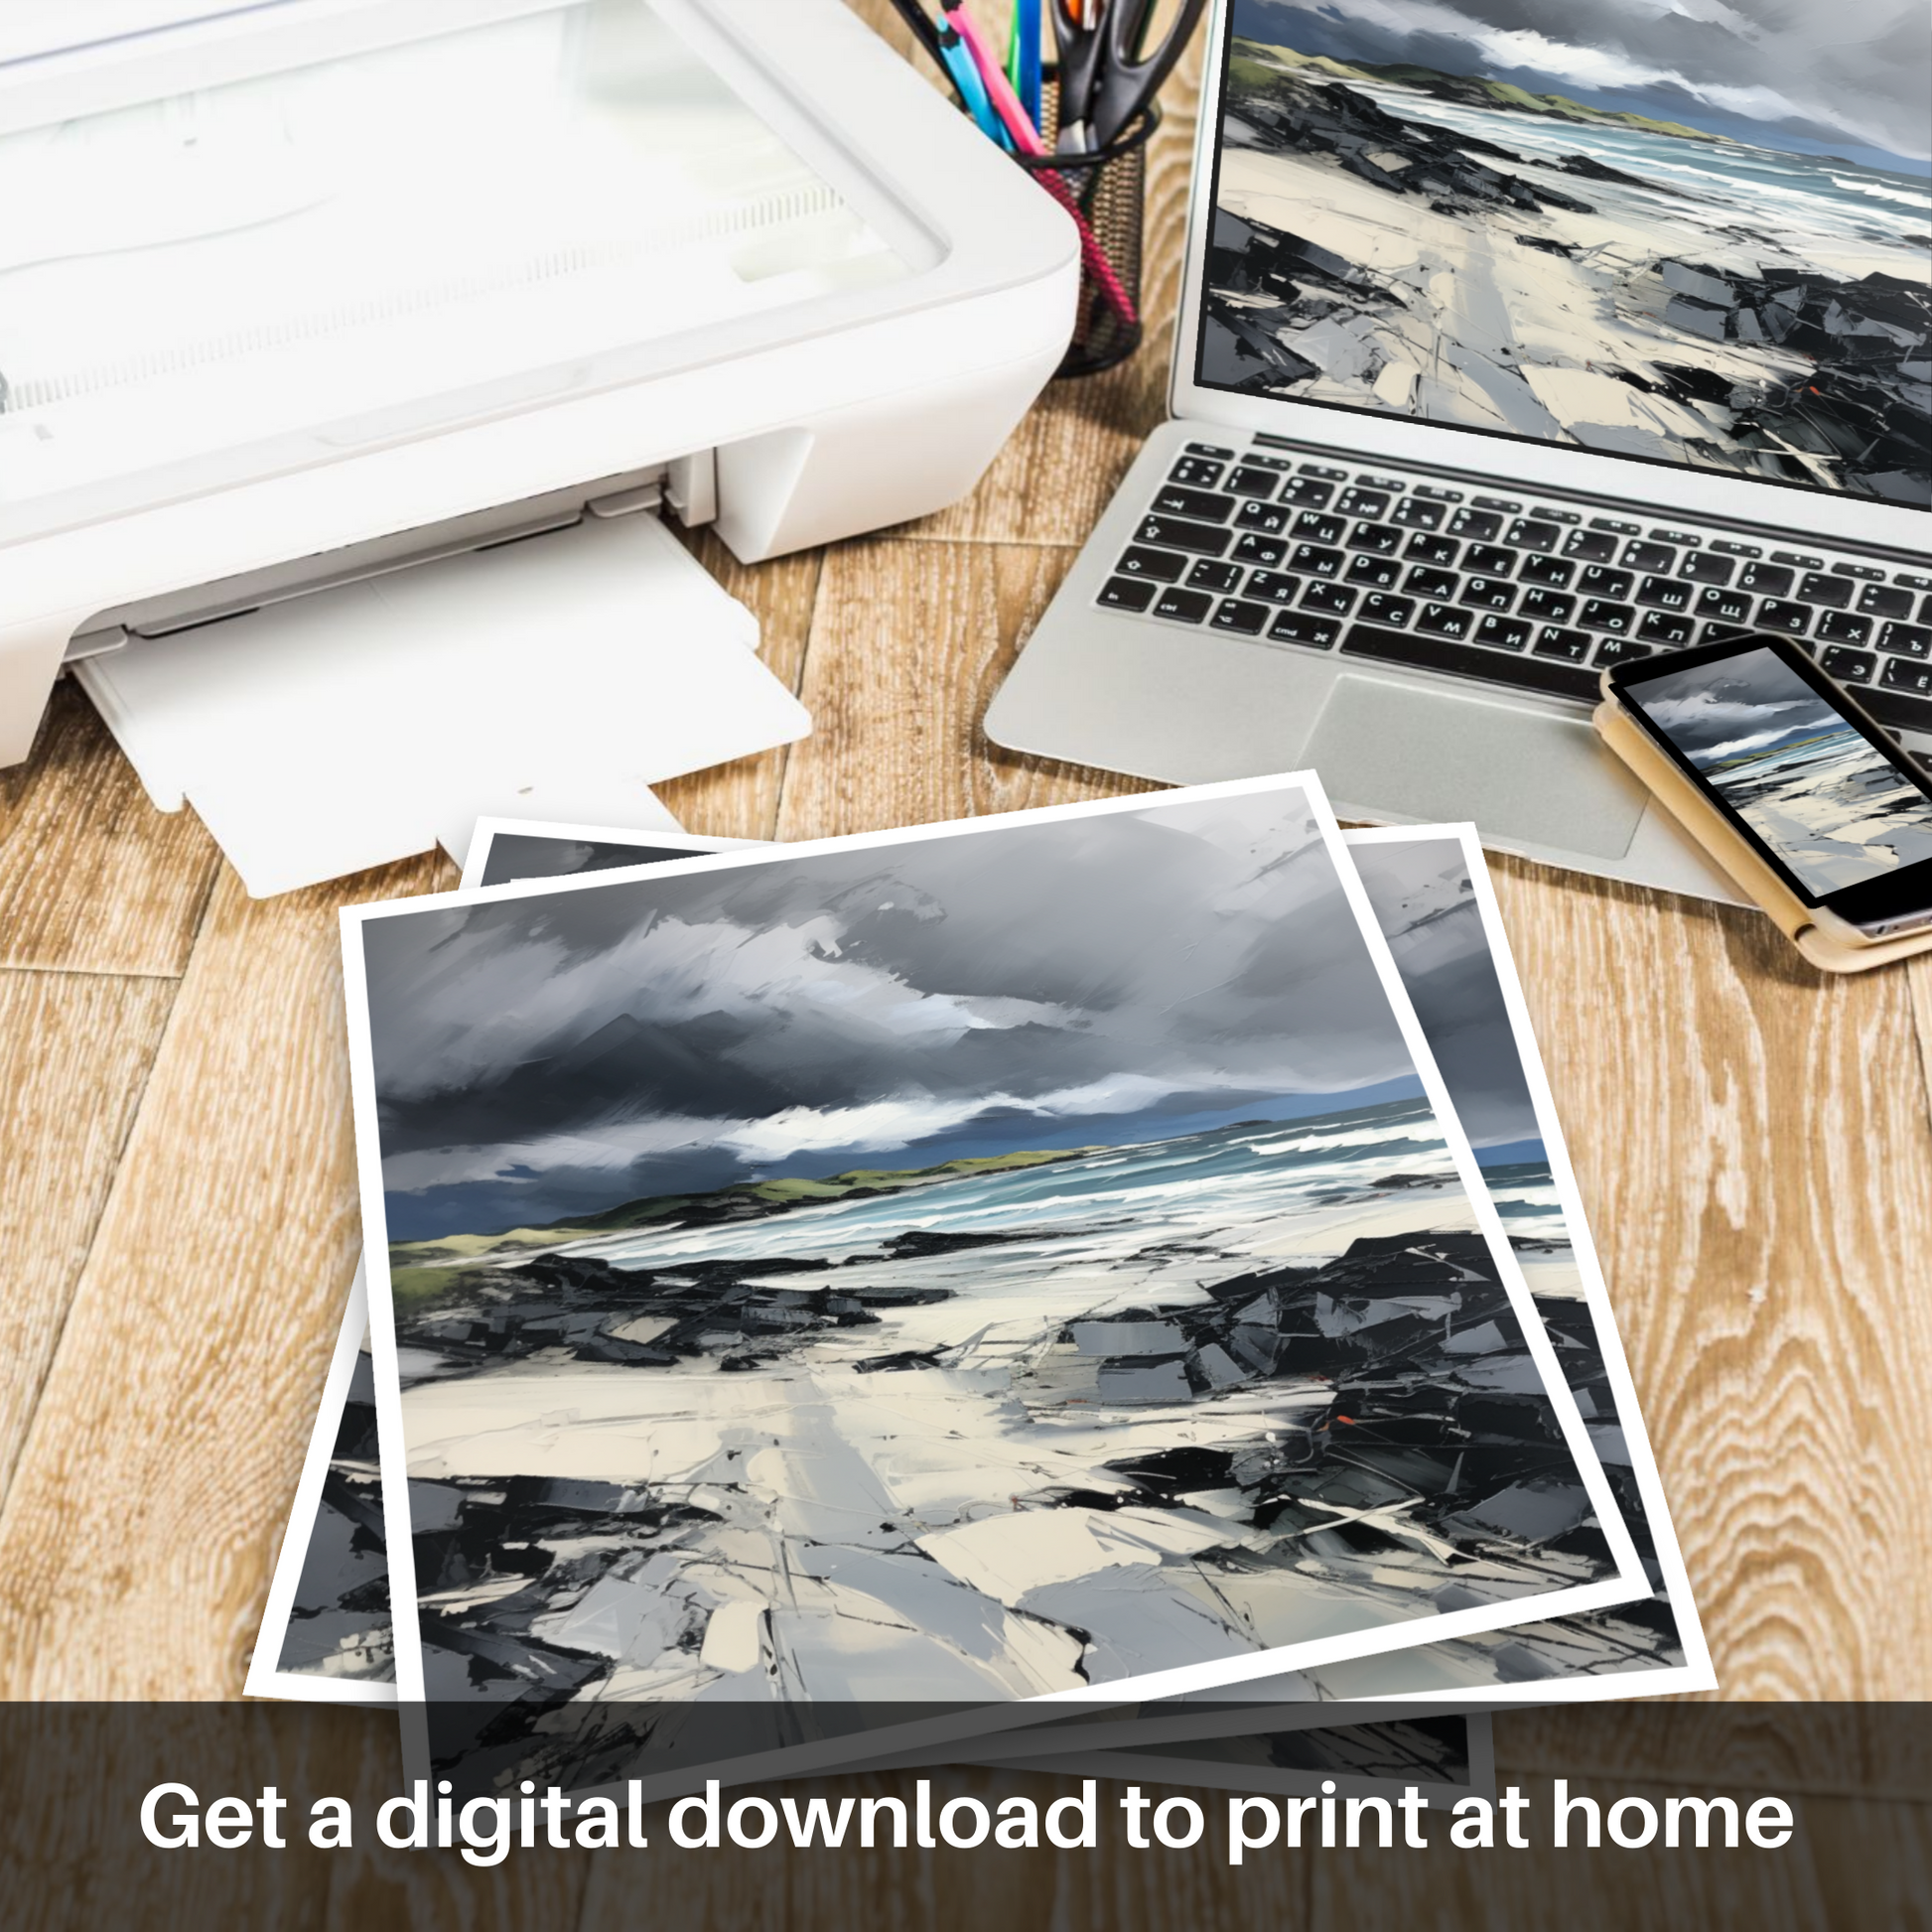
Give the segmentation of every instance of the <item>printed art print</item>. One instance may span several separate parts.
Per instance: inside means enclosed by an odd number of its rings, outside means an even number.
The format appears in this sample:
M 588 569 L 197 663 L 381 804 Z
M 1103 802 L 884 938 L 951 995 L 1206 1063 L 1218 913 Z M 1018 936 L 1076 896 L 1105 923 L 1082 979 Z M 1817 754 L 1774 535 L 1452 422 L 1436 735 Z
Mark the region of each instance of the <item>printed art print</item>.
M 391 1348 L 418 1628 L 397 1631 L 402 1684 L 431 1696 L 628 1701 L 1004 1700 L 1191 1688 L 1627 1596 L 1641 1574 L 1540 1332 L 1521 1326 L 1522 1288 L 1380 943 L 1338 871 L 1323 806 L 1296 781 L 1275 781 L 682 867 L 675 874 L 347 914 L 352 1016 L 367 1001 L 361 1104 L 370 1231 L 387 1228 L 388 1293 L 374 1298 L 379 1403 Z

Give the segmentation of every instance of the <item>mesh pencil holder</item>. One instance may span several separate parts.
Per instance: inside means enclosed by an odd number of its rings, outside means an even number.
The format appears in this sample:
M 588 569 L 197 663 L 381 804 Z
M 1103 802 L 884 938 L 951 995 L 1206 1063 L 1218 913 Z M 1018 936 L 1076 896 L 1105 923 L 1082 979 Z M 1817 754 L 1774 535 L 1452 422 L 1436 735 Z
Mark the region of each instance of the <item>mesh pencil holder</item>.
M 1119 364 L 1138 348 L 1144 333 L 1140 304 L 1147 146 L 1161 119 L 1159 104 L 1150 104 L 1113 140 L 1095 152 L 1013 157 L 1082 224 L 1082 267 L 1076 323 L 1068 348 L 1055 373 L 1059 377 L 1087 376 Z M 1043 134 L 1049 145 L 1054 137 L 1056 92 L 1049 77 L 1042 96 Z

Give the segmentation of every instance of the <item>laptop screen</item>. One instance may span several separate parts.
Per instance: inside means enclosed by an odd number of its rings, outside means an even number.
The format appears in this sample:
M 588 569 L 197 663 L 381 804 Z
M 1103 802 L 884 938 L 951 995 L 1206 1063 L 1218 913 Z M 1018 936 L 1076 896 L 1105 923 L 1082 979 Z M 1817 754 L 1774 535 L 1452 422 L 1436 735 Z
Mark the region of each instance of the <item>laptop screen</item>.
M 1203 386 L 1352 409 L 1932 508 L 1932 15 L 1921 0 L 1800 0 L 1746 10 L 1716 0 L 1230 0 L 1195 379 Z

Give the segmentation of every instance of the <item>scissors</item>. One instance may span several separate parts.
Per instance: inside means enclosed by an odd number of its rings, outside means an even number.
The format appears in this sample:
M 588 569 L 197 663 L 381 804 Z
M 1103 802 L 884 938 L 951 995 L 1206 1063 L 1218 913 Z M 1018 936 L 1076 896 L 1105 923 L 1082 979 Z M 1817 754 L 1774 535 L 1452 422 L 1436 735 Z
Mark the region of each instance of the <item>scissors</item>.
M 1059 62 L 1060 130 L 1057 145 L 1060 152 L 1104 148 L 1146 107 L 1178 61 L 1203 11 L 1205 0 L 1182 0 L 1168 33 L 1150 54 L 1145 46 L 1159 0 L 1052 0 L 1052 15 Z

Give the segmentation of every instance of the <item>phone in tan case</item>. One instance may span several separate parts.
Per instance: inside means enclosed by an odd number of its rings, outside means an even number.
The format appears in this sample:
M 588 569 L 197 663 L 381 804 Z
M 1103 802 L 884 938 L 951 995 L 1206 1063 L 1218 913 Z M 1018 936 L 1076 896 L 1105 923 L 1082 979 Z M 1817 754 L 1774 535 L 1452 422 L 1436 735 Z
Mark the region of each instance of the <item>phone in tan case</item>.
M 1743 632 L 1717 643 L 1630 660 L 1606 670 L 1594 722 L 1600 735 L 1690 833 L 1820 969 L 1841 972 L 1863 970 L 1932 949 L 1932 778 L 1790 637 Z

